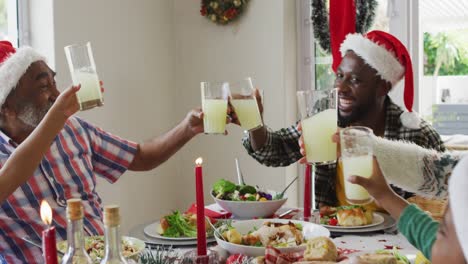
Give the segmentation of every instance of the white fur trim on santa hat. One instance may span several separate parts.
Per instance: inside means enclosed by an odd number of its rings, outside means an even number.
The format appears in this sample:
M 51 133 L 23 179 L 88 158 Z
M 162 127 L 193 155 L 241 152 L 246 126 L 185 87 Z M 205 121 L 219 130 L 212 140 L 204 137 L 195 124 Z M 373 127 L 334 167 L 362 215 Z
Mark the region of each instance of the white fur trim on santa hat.
M 452 220 L 454 224 L 456 233 L 462 250 L 466 260 L 468 260 L 468 207 L 466 206 L 468 199 L 468 191 L 467 193 L 468 185 L 468 157 L 465 157 L 458 163 L 453 172 L 449 180 L 449 198 L 450 208 L 452 215 Z
M 351 50 L 365 61 L 369 65 L 376 70 L 383 79 L 390 82 L 393 86 L 402 79 L 405 69 L 390 51 L 389 51 L 384 47 L 377 44 L 360 34 L 356 33 L 357 34 L 348 34 L 346 38 L 339 48 L 343 58 L 347 51 Z
M 0 107 L 4 103 L 6 99 L 9 94 L 16 86 L 21 77 L 22 77 L 32 63 L 43 60 L 46 61 L 44 56 L 38 53 L 30 47 L 21 47 L 14 53 L 7 58 L 4 62 L 0 64 Z
M 419 116 L 416 112 L 403 112 L 400 116 L 400 120 L 405 127 L 412 129 L 420 129 L 421 119 Z

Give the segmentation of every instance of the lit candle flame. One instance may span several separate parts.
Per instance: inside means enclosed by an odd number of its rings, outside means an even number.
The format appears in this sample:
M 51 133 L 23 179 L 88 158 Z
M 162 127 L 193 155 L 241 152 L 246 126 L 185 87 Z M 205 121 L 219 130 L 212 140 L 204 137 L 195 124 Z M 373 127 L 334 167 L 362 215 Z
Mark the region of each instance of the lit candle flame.
M 41 219 L 45 224 L 50 225 L 52 221 L 52 210 L 50 206 L 47 201 L 43 200 L 42 199 L 40 210 Z
M 201 166 L 203 162 L 203 160 L 200 156 L 199 158 L 197 158 L 195 162 L 197 166 Z

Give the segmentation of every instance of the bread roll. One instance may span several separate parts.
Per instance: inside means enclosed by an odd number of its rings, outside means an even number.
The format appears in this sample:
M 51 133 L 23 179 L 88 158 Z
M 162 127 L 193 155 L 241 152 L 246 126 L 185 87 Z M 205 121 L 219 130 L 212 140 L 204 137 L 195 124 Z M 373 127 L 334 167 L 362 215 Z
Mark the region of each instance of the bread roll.
M 337 212 L 337 216 L 338 224 L 341 226 L 359 226 L 366 225 L 367 223 L 367 219 L 362 209 L 363 208 L 353 208 L 351 209 L 346 209 L 340 210 Z
M 307 242 L 307 247 L 304 253 L 304 260 L 309 261 L 332 261 L 336 262 L 338 255 L 337 249 L 335 245 L 331 239 L 327 237 L 317 237 L 312 239 Z

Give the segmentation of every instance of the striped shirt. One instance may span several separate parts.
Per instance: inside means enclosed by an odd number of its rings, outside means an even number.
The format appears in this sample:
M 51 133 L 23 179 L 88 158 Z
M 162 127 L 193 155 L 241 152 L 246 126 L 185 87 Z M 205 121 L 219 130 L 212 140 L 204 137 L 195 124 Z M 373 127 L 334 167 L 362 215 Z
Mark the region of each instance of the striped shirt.
M 96 176 L 100 176 L 113 183 L 127 170 L 132 161 L 137 150 L 137 144 L 112 135 L 76 117 L 72 117 L 67 122 L 62 130 L 57 136 L 35 172 L 27 182 L 21 186 L 1 204 L 0 213 L 0 252 L 6 259 L 8 263 L 35 263 L 42 262 L 41 250 L 24 242 L 21 238 L 27 236 L 36 241 L 40 241 L 42 231 L 47 227 L 42 222 L 40 216 L 40 200 L 46 200 L 51 206 L 53 210 L 53 224 L 56 228 L 57 241 L 66 239 L 66 200 L 72 198 L 82 198 L 84 210 L 84 228 L 86 233 L 90 235 L 103 234 L 101 199 L 96 191 Z M 0 131 L 0 166 L 4 164 L 16 148 L 16 144 Z
M 243 138 L 243 144 L 249 155 L 262 164 L 275 167 L 282 166 L 287 166 L 299 160 L 302 156 L 298 142 L 301 134 L 296 128 L 297 124 L 296 125 L 275 131 L 268 130 L 266 143 L 261 149 L 254 151 L 251 146 L 248 134 Z M 421 125 L 419 129 L 411 129 L 403 126 L 400 120 L 400 116 L 404 111 L 387 96 L 386 103 L 386 114 L 384 138 L 394 140 L 400 140 L 412 142 L 422 147 L 435 150 L 440 152 L 445 151 L 445 147 L 438 133 L 426 121 L 422 120 Z M 317 166 L 315 173 L 315 190 L 316 204 L 338 205 L 336 192 L 337 180 L 337 169 L 336 162 L 328 165 Z M 394 190 L 401 196 L 406 198 L 413 195 L 395 187 Z

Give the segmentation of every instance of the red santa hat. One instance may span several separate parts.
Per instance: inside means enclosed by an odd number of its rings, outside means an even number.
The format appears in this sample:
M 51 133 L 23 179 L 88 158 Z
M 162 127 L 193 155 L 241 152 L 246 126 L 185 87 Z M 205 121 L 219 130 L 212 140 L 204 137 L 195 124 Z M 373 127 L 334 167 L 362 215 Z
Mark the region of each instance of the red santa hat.
M 397 38 L 392 35 L 382 31 L 375 30 L 367 33 L 366 35 L 357 34 L 348 34 L 341 45 L 340 50 L 342 56 L 344 57 L 347 51 L 351 50 L 360 57 L 380 75 L 382 79 L 391 83 L 393 88 L 403 77 L 405 78 L 404 89 L 404 103 L 408 111 L 403 113 L 400 117 L 402 123 L 405 127 L 416 129 L 420 127 L 420 118 L 412 109 L 414 97 L 414 86 L 412 65 L 410 56 L 406 48 Z
M 16 86 L 21 77 L 23 76 L 31 64 L 37 61 L 45 61 L 45 57 L 44 57 L 35 51 L 30 47 L 23 47 L 16 49 L 13 46 L 9 41 L 0 41 L 0 107 L 4 103 L 7 97 L 10 93 Z

